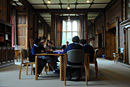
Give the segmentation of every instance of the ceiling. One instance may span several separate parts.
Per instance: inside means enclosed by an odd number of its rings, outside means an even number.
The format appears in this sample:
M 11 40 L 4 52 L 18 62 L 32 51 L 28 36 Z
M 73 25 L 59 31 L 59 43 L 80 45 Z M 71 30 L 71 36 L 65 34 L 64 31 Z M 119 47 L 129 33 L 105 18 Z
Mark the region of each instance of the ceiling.
M 60 12 L 59 10 L 60 15 L 65 16 L 71 15 L 70 16 L 70 17 L 73 16 L 78 16 L 83 13 L 77 13 L 79 14 L 75 13 L 61 13 L 65 10 L 69 10 L 68 11 L 73 9 L 74 10 L 79 10 L 79 11 L 83 9 L 84 11 L 85 9 L 88 10 L 88 9 L 92 11 L 88 12 L 88 20 L 93 20 L 99 15 L 100 11 L 97 11 L 93 12 L 93 9 L 97 10 L 98 9 L 103 9 L 109 4 L 111 0 L 90 0 L 90 2 L 89 3 L 85 2 L 88 0 L 51 0 L 51 3 L 47 3 L 48 0 L 27 0 L 39 13 L 47 23 L 51 26 L 51 11 L 54 11 L 58 9 L 62 11 Z M 18 6 L 23 5 L 19 2 L 18 1 L 18 0 L 12 0 L 16 2 L 12 4 L 16 5 L 20 5 Z M 67 9 L 68 3 L 70 4 L 70 9 Z M 41 10 L 40 12 L 38 11 Z

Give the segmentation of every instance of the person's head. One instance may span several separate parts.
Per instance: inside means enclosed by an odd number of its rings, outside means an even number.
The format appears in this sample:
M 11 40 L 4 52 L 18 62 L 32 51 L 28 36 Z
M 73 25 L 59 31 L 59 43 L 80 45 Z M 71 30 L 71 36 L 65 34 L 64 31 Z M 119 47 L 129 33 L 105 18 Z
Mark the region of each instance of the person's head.
M 48 46 L 52 46 L 52 41 L 49 41 L 48 44 Z
M 63 51 L 66 47 L 64 44 L 62 47 Z
M 72 39 L 73 44 L 75 41 L 75 43 L 79 43 L 79 37 L 78 36 L 74 36 Z
M 81 39 L 80 42 L 80 44 L 84 45 L 84 43 L 85 45 L 87 41 L 85 39 Z
M 41 38 L 41 43 L 45 43 L 46 39 L 45 35 L 44 37 L 43 35 Z
M 36 38 L 34 38 L 33 43 L 38 45 L 40 43 L 40 39 Z
M 70 42 L 66 41 L 66 45 L 70 44 L 68 43 Z

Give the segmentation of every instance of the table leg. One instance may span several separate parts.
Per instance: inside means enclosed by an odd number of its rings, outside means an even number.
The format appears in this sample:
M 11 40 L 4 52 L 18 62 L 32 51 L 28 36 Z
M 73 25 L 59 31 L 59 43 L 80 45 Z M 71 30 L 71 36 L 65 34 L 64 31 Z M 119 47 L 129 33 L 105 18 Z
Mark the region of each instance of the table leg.
M 63 61 L 63 56 L 60 56 L 60 80 L 63 81 L 63 76 L 64 78 L 63 73 L 64 72 L 63 69 L 64 71 L 63 66 L 64 62 Z
M 62 82 L 64 79 L 64 60 L 63 56 L 61 56 L 62 58 L 62 67 L 63 65 L 62 70 Z

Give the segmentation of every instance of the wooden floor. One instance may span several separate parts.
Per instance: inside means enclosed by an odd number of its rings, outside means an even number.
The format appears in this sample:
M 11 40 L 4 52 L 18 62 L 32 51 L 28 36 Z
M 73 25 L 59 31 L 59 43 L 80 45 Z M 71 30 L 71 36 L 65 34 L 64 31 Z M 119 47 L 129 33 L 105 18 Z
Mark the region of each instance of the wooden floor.
M 107 60 L 100 58 L 98 59 L 98 63 L 99 69 L 98 78 L 95 78 L 94 66 L 92 64 L 90 67 L 90 80 L 87 87 L 130 87 L 130 66 L 120 63 L 116 64 L 112 61 Z M 47 76 L 45 73 L 44 71 L 43 74 L 43 75 L 39 77 L 39 80 L 35 81 L 34 79 L 34 75 L 30 75 L 30 74 L 26 76 L 25 73 L 26 68 L 24 67 L 23 66 L 22 73 L 22 79 L 20 80 L 19 81 L 18 76 L 19 66 L 17 65 L 12 65 L 7 67 L 1 68 L 0 69 L 0 87 L 29 87 L 28 85 L 30 85 L 30 87 L 64 87 L 64 81 L 60 81 L 59 79 L 59 75 L 51 72 L 49 72 Z M 85 87 L 85 81 L 67 81 L 67 85 L 66 87 Z

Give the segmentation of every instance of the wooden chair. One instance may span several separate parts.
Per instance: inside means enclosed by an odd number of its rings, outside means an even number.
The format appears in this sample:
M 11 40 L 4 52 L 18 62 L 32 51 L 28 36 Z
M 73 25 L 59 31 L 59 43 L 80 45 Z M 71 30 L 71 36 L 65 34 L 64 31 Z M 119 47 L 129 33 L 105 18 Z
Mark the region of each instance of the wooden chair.
M 28 73 L 28 65 L 31 64 L 32 65 L 37 63 L 33 62 L 28 62 L 30 61 L 25 62 L 22 60 L 28 58 L 27 54 L 27 50 L 23 49 L 22 49 L 20 53 L 21 63 L 19 70 L 19 79 L 21 79 L 21 71 L 23 63 L 25 66 L 26 64 L 27 69 L 26 67 L 26 76 Z M 32 68 L 34 67 L 31 67 L 31 71 L 32 73 Z M 36 66 L 36 68 L 37 68 L 37 67 Z
M 89 79 L 89 66 L 90 64 L 94 64 L 95 66 L 95 71 L 96 73 L 95 74 L 97 79 L 98 71 L 98 66 L 96 58 L 97 58 L 98 49 L 95 49 L 94 57 L 94 61 L 89 63 L 88 66 L 88 81 Z
M 80 68 L 85 67 L 86 81 L 86 86 L 87 84 L 87 75 L 88 77 L 87 72 L 87 60 L 88 56 L 89 55 L 85 54 L 86 53 L 82 50 L 75 49 L 73 50 L 68 51 L 65 55 L 64 62 L 64 77 L 65 87 L 66 85 L 66 69 L 67 67 L 72 68 Z M 80 65 L 67 65 L 67 60 L 74 63 L 81 63 L 81 62 L 84 64 Z M 82 71 L 81 73 L 81 79 L 82 77 Z M 81 70 L 82 70 L 82 69 L 81 68 Z
M 18 57 L 20 60 L 20 50 L 15 50 L 15 56 L 17 63 L 18 61 Z
M 32 76 L 33 68 L 33 64 L 26 64 L 26 75 L 28 75 L 28 66 L 31 65 L 31 74 Z M 27 60 L 29 63 L 29 49 L 27 49 Z M 47 65 L 46 67 L 45 65 L 44 70 L 46 73 L 47 76 Z M 43 73 L 39 74 L 42 75 L 42 74 Z M 49 73 L 49 68 L 48 71 Z M 48 66 L 49 66 L 49 65 L 48 64 Z

